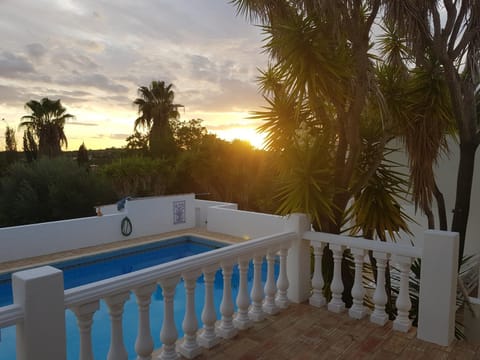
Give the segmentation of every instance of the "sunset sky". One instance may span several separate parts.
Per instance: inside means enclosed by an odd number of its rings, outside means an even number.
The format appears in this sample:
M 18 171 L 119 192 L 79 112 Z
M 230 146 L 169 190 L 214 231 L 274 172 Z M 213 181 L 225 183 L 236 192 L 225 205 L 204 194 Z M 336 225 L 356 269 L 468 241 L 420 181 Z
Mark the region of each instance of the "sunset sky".
M 132 133 L 136 110 L 132 103 L 137 96 L 137 87 L 148 84 L 153 80 L 161 80 L 174 85 L 175 101 L 186 106 L 181 111 L 181 120 L 201 118 L 208 130 L 227 140 L 235 138 L 250 139 L 255 146 L 261 146 L 261 138 L 254 130 L 259 124 L 248 118 L 249 112 L 263 106 L 263 101 L 256 85 L 257 68 L 263 68 L 268 60 L 262 52 L 262 31 L 246 21 L 227 0 L 104 0 L 0 0 L 0 116 L 1 124 L 0 147 L 4 150 L 4 133 L 6 124 L 17 129 L 21 115 L 27 114 L 23 104 L 32 99 L 39 100 L 44 97 L 61 100 L 69 113 L 77 116 L 65 126 L 70 150 L 76 150 L 83 141 L 89 149 L 124 146 L 126 137 Z M 17 130 L 17 143 L 20 151 L 22 132 Z

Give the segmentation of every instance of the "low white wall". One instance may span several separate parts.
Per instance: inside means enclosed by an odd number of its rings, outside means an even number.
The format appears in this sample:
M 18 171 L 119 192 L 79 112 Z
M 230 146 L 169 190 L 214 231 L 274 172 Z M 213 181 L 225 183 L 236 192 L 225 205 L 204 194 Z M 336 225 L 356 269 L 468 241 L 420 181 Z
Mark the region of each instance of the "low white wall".
M 0 262 L 16 260 L 36 256 L 125 240 L 143 236 L 148 236 L 178 230 L 191 228 L 195 226 L 194 194 L 135 199 L 126 202 L 125 210 L 112 213 L 116 205 L 107 205 L 110 214 L 99 216 L 21 226 L 14 227 L 0 228 Z M 128 236 L 123 236 L 121 230 L 121 222 L 126 215 L 132 222 L 132 233 Z M 177 205 L 177 218 L 175 218 L 174 206 Z
M 260 237 L 285 231 L 285 226 L 287 221 L 285 217 L 273 215 L 236 210 L 223 207 L 209 207 L 207 210 L 207 227 L 208 231 L 221 233 L 244 238 L 245 239 L 251 239 Z
M 223 208 L 234 209 L 234 210 L 238 209 L 238 205 L 234 203 L 229 203 L 214 201 L 204 200 L 200 200 L 196 199 L 195 202 L 195 220 L 196 218 L 195 227 L 206 228 L 208 223 L 208 207 L 219 207 Z
M 133 230 L 130 237 L 138 237 L 191 228 L 195 227 L 195 198 L 194 194 L 188 194 L 184 195 L 179 195 L 134 199 L 126 202 L 126 213 L 132 222 Z M 176 220 L 175 207 L 177 203 L 177 214 L 178 218 Z M 180 208 L 184 208 L 185 212 L 182 216 Z

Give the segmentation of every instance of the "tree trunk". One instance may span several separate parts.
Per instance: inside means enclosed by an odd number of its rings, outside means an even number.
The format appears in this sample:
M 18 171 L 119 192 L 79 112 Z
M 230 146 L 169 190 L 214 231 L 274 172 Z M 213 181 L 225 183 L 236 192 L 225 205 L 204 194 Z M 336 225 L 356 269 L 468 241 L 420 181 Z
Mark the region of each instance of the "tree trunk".
M 439 221 L 440 230 L 445 231 L 449 230 L 448 229 L 446 211 L 446 209 L 444 197 L 442 193 L 439 189 L 436 182 L 435 183 L 434 191 L 433 193 L 435 197 L 437 204 L 438 211 Z
M 459 252 L 459 264 L 463 256 L 465 244 L 467 226 L 470 207 L 470 202 L 474 172 L 475 158 L 475 154 L 477 146 L 474 142 L 460 142 L 460 159 L 457 177 L 456 199 L 453 218 L 452 222 L 451 231 L 458 232 L 460 237 Z

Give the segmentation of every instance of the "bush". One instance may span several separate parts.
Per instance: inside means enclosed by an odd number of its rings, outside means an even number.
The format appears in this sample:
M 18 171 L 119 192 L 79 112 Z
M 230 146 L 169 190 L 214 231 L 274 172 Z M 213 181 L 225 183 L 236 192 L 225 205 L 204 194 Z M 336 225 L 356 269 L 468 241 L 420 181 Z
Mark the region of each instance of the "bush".
M 118 198 L 122 198 L 126 196 L 145 196 L 164 195 L 172 179 L 172 168 L 167 160 L 133 156 L 117 160 L 108 165 L 104 166 L 101 170 L 102 174 L 109 180 Z
M 86 172 L 85 168 L 77 166 L 76 162 L 66 158 L 48 159 L 44 158 L 29 164 L 21 163 L 15 163 L 8 170 L 0 182 L 0 226 L 11 226 L 50 221 L 75 218 L 95 215 L 95 205 L 114 202 L 116 198 L 110 186 L 100 174 Z

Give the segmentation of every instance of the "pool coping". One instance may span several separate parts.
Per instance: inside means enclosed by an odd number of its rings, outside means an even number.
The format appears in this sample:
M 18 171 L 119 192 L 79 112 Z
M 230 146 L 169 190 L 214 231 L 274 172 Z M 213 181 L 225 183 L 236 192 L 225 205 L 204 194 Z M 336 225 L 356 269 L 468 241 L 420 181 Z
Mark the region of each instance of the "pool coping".
M 46 265 L 52 263 L 62 261 L 72 260 L 80 257 L 104 253 L 114 250 L 124 249 L 135 246 L 165 240 L 178 236 L 195 236 L 228 244 L 232 244 L 246 241 L 245 239 L 220 233 L 210 232 L 202 228 L 189 228 L 191 229 L 180 230 L 141 237 L 127 240 L 123 240 L 110 243 L 54 253 L 50 254 L 32 257 L 0 263 L 0 274 L 13 272 L 28 268 Z

